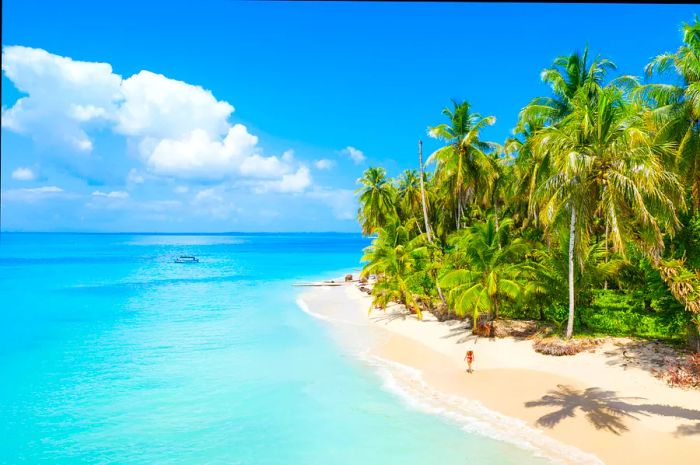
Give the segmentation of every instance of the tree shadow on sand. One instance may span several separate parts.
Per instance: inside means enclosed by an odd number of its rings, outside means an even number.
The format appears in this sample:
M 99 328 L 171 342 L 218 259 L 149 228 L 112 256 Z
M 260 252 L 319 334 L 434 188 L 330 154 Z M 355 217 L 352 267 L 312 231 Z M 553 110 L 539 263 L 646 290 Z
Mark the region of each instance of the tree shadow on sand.
M 410 311 L 393 308 L 383 312 L 381 314 L 370 316 L 371 320 L 377 323 L 383 323 L 387 324 L 395 320 L 405 320 L 413 315 Z
M 680 356 L 675 349 L 659 341 L 633 341 L 628 343 L 616 342 L 613 348 L 604 351 L 603 353 L 607 358 L 607 364 L 613 366 L 619 366 L 625 369 L 632 367 L 636 367 L 651 373 L 664 369 L 680 360 Z
M 458 338 L 455 342 L 457 344 L 465 343 L 472 339 L 476 339 L 477 336 L 472 334 L 472 326 L 471 322 L 467 321 L 455 320 L 451 320 L 442 323 L 448 326 L 451 326 L 448 331 L 448 334 L 442 336 L 443 339 Z
M 695 424 L 687 425 L 680 425 L 674 433 L 674 436 L 678 437 L 681 436 L 700 435 L 700 422 Z
M 693 420 L 700 420 L 700 410 L 696 410 L 659 404 L 635 404 L 628 401 L 636 401 L 645 399 L 636 397 L 619 397 L 615 391 L 606 391 L 596 387 L 580 390 L 561 384 L 556 389 L 551 390 L 539 400 L 526 402 L 525 406 L 529 408 L 553 406 L 558 409 L 539 418 L 536 423 L 541 427 L 552 428 L 566 418 L 572 418 L 576 416 L 576 411 L 580 410 L 594 427 L 599 430 L 605 430 L 618 435 L 629 430 L 624 421 L 630 419 L 638 420 L 638 415 L 648 416 L 653 415 L 667 416 Z M 688 426 L 688 432 L 700 426 Z M 684 433 L 677 430 L 677 434 L 696 434 L 692 432 Z

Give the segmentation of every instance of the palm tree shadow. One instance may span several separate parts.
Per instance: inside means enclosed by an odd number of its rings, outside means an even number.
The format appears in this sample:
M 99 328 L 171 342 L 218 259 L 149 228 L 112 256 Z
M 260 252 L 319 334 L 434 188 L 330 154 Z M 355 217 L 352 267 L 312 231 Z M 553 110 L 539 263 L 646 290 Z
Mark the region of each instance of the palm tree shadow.
M 700 434 L 700 422 L 693 425 L 680 425 L 674 433 L 674 436 L 678 437 L 679 436 L 688 436 L 693 435 Z
M 630 411 L 620 406 L 620 398 L 612 391 L 605 391 L 595 387 L 582 391 L 563 385 L 558 385 L 556 389 L 550 391 L 539 400 L 526 402 L 525 406 L 529 408 L 533 407 L 552 406 L 560 407 L 556 411 L 546 414 L 537 420 L 537 425 L 548 428 L 552 428 L 566 418 L 575 418 L 577 408 L 581 410 L 589 422 L 598 430 L 606 430 L 618 435 L 629 430 L 623 421 L 628 418 L 638 419 Z
M 537 419 L 537 425 L 548 428 L 552 428 L 566 418 L 574 418 L 577 410 L 581 410 L 588 420 L 596 429 L 608 431 L 618 435 L 629 430 L 624 421 L 630 419 L 638 420 L 638 415 L 650 416 L 654 415 L 679 418 L 690 420 L 700 420 L 700 411 L 683 407 L 659 404 L 639 403 L 631 403 L 627 401 L 645 400 L 638 397 L 620 397 L 613 391 L 606 391 L 596 387 L 580 390 L 561 384 L 555 390 L 551 390 L 539 400 L 526 402 L 525 407 L 539 407 L 552 406 L 560 408 Z M 681 436 L 700 434 L 700 422 L 693 425 L 682 425 L 678 427 L 674 435 Z
M 387 324 L 395 320 L 404 320 L 413 315 L 410 311 L 406 310 L 392 309 L 391 310 L 385 311 L 381 314 L 377 316 L 372 316 L 371 318 L 374 322 L 379 323 L 383 323 Z
M 443 339 L 447 339 L 457 337 L 459 338 L 454 342 L 457 344 L 465 343 L 472 339 L 476 338 L 476 336 L 472 334 L 472 326 L 470 322 L 466 322 L 455 320 L 457 323 L 450 323 L 448 322 L 442 323 L 454 327 L 449 328 L 448 334 L 442 336 Z

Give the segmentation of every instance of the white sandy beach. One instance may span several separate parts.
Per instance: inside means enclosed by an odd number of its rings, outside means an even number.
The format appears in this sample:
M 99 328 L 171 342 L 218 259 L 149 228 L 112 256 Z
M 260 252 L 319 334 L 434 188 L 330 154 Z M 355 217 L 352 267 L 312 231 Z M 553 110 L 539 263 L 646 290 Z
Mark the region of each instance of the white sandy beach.
M 700 392 L 671 388 L 651 374 L 650 370 L 664 354 L 663 346 L 640 349 L 634 345 L 615 340 L 574 356 L 554 357 L 535 353 L 529 340 L 474 338 L 464 324 L 455 321 L 440 323 L 427 313 L 421 322 L 398 306 L 392 306 L 386 313 L 376 310 L 369 316 L 370 297 L 358 290 L 354 283 L 336 287 L 315 287 L 300 296 L 300 303 L 309 313 L 328 322 L 340 342 L 392 374 L 393 391 L 405 394 L 426 409 L 452 417 L 468 429 L 537 449 L 547 456 L 564 463 L 646 464 L 669 464 L 688 465 L 700 463 Z M 465 373 L 464 354 L 468 347 L 475 351 L 474 374 Z

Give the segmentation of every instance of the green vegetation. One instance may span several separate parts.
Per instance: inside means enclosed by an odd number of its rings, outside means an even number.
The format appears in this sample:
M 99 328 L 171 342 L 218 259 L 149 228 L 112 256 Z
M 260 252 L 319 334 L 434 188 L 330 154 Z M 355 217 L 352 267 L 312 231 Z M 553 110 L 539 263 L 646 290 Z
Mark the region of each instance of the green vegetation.
M 550 95 L 534 98 L 521 112 L 512 137 L 500 144 L 482 139 L 481 130 L 496 123 L 495 117 L 476 114 L 468 103 L 455 101 L 442 112 L 445 122 L 428 128 L 429 135 L 445 144 L 428 157 L 424 168 L 420 152 L 418 170 L 407 170 L 395 179 L 387 178 L 383 168 L 369 168 L 361 179 L 359 219 L 364 234 L 376 236 L 365 252 L 363 276 L 376 275 L 372 305 L 384 309 L 389 302 L 400 302 L 420 317 L 426 308 L 441 318 L 470 318 L 477 324 L 496 324 L 498 318 L 535 319 L 549 323 L 569 339 L 575 334 L 629 335 L 672 340 L 686 339 L 699 352 L 700 308 L 700 23 L 696 17 L 694 24 L 683 24 L 684 40 L 676 52 L 659 55 L 645 68 L 645 80 L 626 75 L 611 76 L 617 69 L 611 60 L 599 57 L 591 61 L 587 51 L 556 58 L 551 68 L 544 69 L 541 80 L 550 87 Z

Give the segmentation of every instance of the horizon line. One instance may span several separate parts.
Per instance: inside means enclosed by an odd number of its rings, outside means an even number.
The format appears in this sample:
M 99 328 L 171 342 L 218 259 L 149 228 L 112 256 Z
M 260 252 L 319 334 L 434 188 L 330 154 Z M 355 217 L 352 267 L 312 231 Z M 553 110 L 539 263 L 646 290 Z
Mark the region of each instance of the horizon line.
M 344 231 L 237 231 L 215 232 L 203 232 L 181 231 L 173 232 L 145 231 L 48 231 L 0 230 L 0 234 L 74 234 L 95 235 L 102 234 L 106 235 L 110 234 L 139 235 L 233 235 L 256 234 L 351 234 L 362 235 L 361 231 L 354 232 Z

